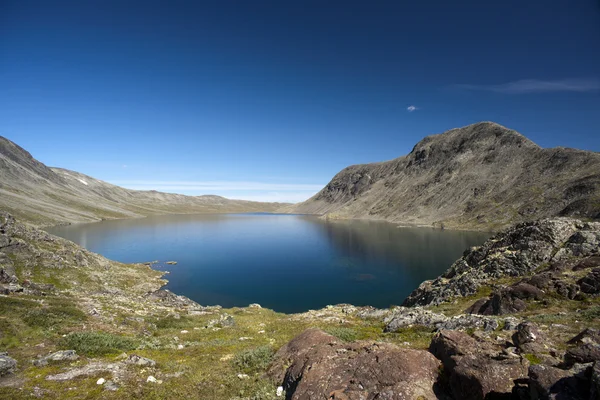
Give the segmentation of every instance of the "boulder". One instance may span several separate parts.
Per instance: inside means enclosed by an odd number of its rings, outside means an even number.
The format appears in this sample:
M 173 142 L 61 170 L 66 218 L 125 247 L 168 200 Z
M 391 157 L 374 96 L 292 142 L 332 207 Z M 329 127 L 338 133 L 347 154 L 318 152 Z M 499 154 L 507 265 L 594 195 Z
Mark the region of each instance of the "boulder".
M 576 344 L 595 343 L 600 344 L 600 330 L 591 328 L 586 328 L 581 332 L 566 343 L 571 344 Z
M 442 361 L 449 388 L 453 398 L 468 399 L 484 399 L 490 396 L 501 395 L 509 396 L 512 392 L 516 381 L 526 377 L 528 362 L 516 355 L 503 357 L 500 356 L 501 348 L 491 343 L 478 341 L 465 333 L 457 331 L 440 331 L 432 340 L 429 351 Z
M 464 356 L 452 357 L 456 365 L 448 370 L 448 380 L 452 396 L 456 399 L 467 400 L 483 400 L 498 397 L 510 397 L 517 382 L 527 377 L 529 362 L 524 359 L 509 358 L 505 359 L 497 359 L 481 354 L 473 354 Z
M 399 400 L 404 399 L 436 399 L 437 382 L 440 362 L 427 351 L 403 349 L 387 343 L 357 342 L 343 345 L 334 337 L 314 328 L 302 333 L 278 351 L 268 373 L 271 378 L 286 391 L 286 399 L 342 399 L 346 400 L 375 399 Z
M 157 364 L 154 360 L 137 355 L 130 355 L 125 362 L 129 364 L 146 367 L 153 367 Z
M 512 286 L 498 290 L 493 294 L 489 300 L 485 301 L 481 299 L 471 306 L 467 311 L 472 314 L 491 315 L 501 315 L 517 313 L 526 309 L 527 305 L 526 300 L 541 300 L 543 296 L 543 292 L 537 287 L 525 282 L 520 282 Z
M 559 368 L 540 364 L 529 367 L 529 382 L 530 398 L 533 400 L 549 400 L 553 399 L 560 400 L 564 399 L 579 400 L 586 400 L 590 399 L 590 382 L 587 376 L 587 367 L 579 367 L 568 370 L 559 369 Z
M 573 348 L 568 349 L 564 357 L 566 367 L 567 366 L 571 366 L 577 363 L 591 363 L 595 362 L 600 361 L 600 345 L 596 343 L 585 343 Z
M 582 260 L 578 263 L 572 268 L 573 271 L 577 271 L 585 269 L 587 269 L 595 267 L 600 267 L 600 256 L 592 256 Z
M 517 330 L 512 337 L 513 342 L 520 351 L 524 353 L 537 353 L 544 349 L 544 336 L 535 323 L 529 322 L 523 322 L 517 326 Z
M 3 353 L 4 354 L 0 354 L 0 377 L 6 375 L 14 373 L 16 369 L 17 364 L 16 360 Z
M 595 295 L 600 293 L 600 268 L 595 268 L 587 275 L 581 279 L 577 282 L 580 287 L 581 291 L 585 293 Z

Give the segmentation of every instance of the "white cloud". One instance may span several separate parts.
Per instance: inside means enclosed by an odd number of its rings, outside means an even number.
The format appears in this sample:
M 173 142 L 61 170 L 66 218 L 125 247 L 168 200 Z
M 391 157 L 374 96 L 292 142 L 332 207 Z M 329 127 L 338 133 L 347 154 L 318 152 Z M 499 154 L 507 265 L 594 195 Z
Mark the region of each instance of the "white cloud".
M 407 111 L 409 112 L 413 112 L 419 109 L 419 108 L 413 105 L 409 105 L 411 106 L 407 107 Z
M 596 78 L 589 78 L 585 79 L 567 79 L 547 81 L 532 79 L 527 79 L 510 82 L 502 84 L 490 85 L 480 85 L 464 84 L 454 85 L 453 87 L 460 89 L 489 91 L 493 92 L 511 94 L 541 93 L 548 92 L 588 92 L 600 90 L 600 81 Z

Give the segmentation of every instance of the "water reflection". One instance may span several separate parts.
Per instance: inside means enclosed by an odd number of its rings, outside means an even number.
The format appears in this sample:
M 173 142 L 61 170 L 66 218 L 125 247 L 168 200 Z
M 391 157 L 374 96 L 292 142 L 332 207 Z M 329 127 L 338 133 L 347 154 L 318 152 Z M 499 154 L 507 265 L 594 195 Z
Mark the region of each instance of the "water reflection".
M 191 298 L 204 305 L 243 306 L 255 302 L 278 311 L 296 312 L 319 308 L 328 304 L 345 303 L 383 307 L 400 303 L 422 280 L 434 278 L 448 268 L 469 246 L 480 244 L 490 235 L 473 232 L 456 232 L 419 228 L 400 228 L 393 224 L 369 221 L 327 221 L 313 217 L 288 215 L 211 214 L 207 215 L 174 215 L 76 225 L 52 228 L 50 232 L 74 241 L 109 258 L 124 262 L 160 261 L 177 260 L 177 266 L 158 266 L 170 271 L 168 288 Z

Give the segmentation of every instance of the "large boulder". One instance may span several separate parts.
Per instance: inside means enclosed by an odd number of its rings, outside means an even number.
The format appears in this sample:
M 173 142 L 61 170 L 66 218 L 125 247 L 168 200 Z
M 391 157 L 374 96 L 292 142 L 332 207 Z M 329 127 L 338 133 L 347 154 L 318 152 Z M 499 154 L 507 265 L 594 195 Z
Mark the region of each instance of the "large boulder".
M 440 362 L 427 351 L 403 349 L 387 343 L 357 342 L 349 344 L 341 344 L 336 338 L 317 329 L 309 329 L 292 340 L 277 352 L 268 373 L 271 378 L 286 391 L 286 399 L 341 399 L 348 400 L 371 399 L 391 400 L 418 399 L 438 399 L 436 393 Z
M 556 367 L 544 365 L 534 365 L 529 368 L 529 380 L 530 398 L 533 400 L 561 400 L 565 399 L 576 400 L 583 400 L 594 399 L 597 397 L 590 397 L 590 384 L 588 367 L 584 367 L 578 366 L 568 370 L 560 369 Z
M 580 287 L 582 292 L 589 294 L 595 295 L 600 293 L 600 268 L 595 268 L 587 274 L 585 277 L 581 279 L 577 282 Z
M 500 348 L 491 343 L 478 341 L 465 333 L 457 331 L 440 331 L 433 339 L 430 346 L 430 350 L 443 364 L 450 392 L 455 399 L 481 400 L 494 396 L 510 396 L 517 381 L 526 377 L 527 373 L 528 362 L 517 356 L 513 357 L 500 357 Z
M 503 315 L 516 313 L 527 309 L 527 300 L 541 300 L 543 296 L 543 292 L 538 288 L 528 283 L 520 282 L 509 287 L 501 289 L 492 294 L 491 298 L 487 301 L 478 301 L 466 311 L 473 314 L 492 315 Z

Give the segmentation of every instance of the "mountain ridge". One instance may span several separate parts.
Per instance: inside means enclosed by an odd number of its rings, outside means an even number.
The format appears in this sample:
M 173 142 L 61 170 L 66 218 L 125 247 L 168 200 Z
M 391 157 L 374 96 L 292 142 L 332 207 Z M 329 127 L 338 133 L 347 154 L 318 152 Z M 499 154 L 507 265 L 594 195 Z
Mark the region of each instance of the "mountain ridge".
M 381 219 L 400 223 L 460 229 L 497 230 L 518 222 L 561 215 L 588 218 L 600 218 L 600 153 L 560 147 L 547 149 L 539 146 L 520 133 L 493 122 L 481 122 L 426 137 L 419 141 L 408 154 L 388 161 L 353 165 L 343 169 L 318 193 L 306 201 L 287 208 L 288 212 L 318 214 L 331 218 L 356 218 Z
M 132 218 L 158 214 L 183 213 L 250 212 L 271 212 L 283 207 L 284 203 L 265 203 L 241 200 L 233 200 L 213 195 L 193 196 L 155 191 L 145 191 L 126 189 L 97 179 L 78 172 L 56 167 L 49 167 L 34 158 L 28 151 L 6 138 L 0 136 L 0 208 L 9 212 L 33 225 L 44 226 L 68 223 L 98 221 L 103 219 Z

